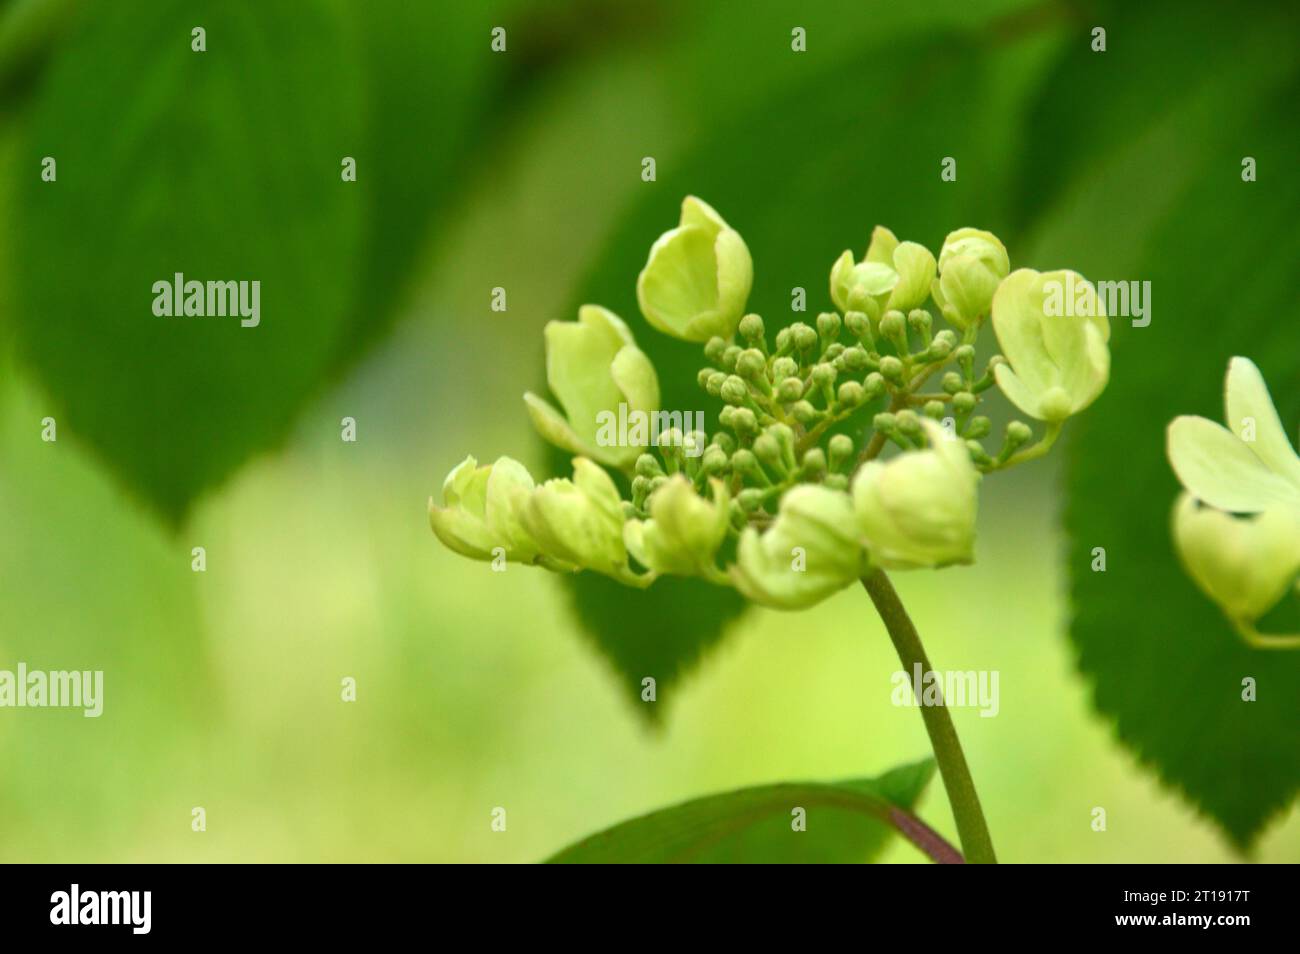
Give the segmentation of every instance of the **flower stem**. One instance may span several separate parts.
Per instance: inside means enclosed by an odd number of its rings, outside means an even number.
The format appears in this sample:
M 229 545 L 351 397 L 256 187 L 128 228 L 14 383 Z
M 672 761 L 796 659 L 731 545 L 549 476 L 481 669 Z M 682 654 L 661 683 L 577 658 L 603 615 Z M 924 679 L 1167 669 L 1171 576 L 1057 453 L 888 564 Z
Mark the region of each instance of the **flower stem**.
M 996 863 L 996 858 L 985 820 L 968 766 L 946 704 L 941 701 L 938 705 L 920 705 L 921 713 L 945 787 L 956 823 L 963 852 L 968 863 Z M 906 671 L 910 673 L 918 663 L 923 675 L 933 670 L 918 634 L 889 579 L 882 570 L 877 569 L 861 580 L 878 611 Z

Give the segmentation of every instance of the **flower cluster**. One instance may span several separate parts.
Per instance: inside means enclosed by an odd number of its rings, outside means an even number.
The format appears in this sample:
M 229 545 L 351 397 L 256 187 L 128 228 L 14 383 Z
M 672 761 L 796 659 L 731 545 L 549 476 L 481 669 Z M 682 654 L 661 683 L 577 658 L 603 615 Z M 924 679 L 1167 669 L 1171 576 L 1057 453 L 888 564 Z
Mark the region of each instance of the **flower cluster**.
M 1233 357 L 1226 376 L 1225 403 L 1227 427 L 1201 417 L 1180 416 L 1170 424 L 1167 434 L 1168 458 L 1185 490 L 1174 507 L 1173 532 L 1176 548 L 1190 577 L 1222 610 L 1249 642 L 1262 646 L 1296 646 L 1295 638 L 1260 636 L 1253 626 L 1294 587 L 1300 588 L 1300 459 L 1290 444 L 1265 383 L 1256 365 L 1245 357 Z
M 433 530 L 452 549 L 469 557 L 537 564 L 559 571 L 593 570 L 642 588 L 664 574 L 692 576 L 735 587 L 757 603 L 786 610 L 810 606 L 875 569 L 935 567 L 972 562 L 978 489 L 982 476 L 1039 457 L 1051 447 L 1067 418 L 1092 404 L 1108 381 L 1108 325 L 1091 286 L 1075 273 L 1014 270 L 1004 244 L 990 232 L 965 227 L 949 234 L 938 254 L 878 226 L 861 261 L 847 250 L 831 267 L 828 295 L 836 308 L 770 332 L 760 315 L 746 312 L 753 274 L 750 252 L 740 235 L 709 204 L 688 196 L 678 225 L 656 240 L 636 284 L 638 304 L 651 328 L 704 347 L 698 386 L 723 404 L 714 432 L 682 425 L 660 408 L 657 373 L 624 322 L 603 307 L 583 306 L 576 322 L 552 322 L 545 327 L 548 384 L 559 406 L 527 393 L 525 403 L 541 436 L 575 455 L 573 477 L 537 484 L 519 463 L 505 456 L 485 468 L 469 457 L 446 478 L 442 505 L 429 501 Z M 979 406 L 995 387 L 1041 429 L 1013 418 L 996 447 L 985 447 L 994 428 Z M 1062 286 L 1093 299 L 1064 316 L 1045 304 Z M 987 320 L 1002 350 L 977 369 L 976 342 Z M 653 423 L 611 441 L 609 422 L 639 416 Z M 627 494 L 604 467 L 622 475 Z

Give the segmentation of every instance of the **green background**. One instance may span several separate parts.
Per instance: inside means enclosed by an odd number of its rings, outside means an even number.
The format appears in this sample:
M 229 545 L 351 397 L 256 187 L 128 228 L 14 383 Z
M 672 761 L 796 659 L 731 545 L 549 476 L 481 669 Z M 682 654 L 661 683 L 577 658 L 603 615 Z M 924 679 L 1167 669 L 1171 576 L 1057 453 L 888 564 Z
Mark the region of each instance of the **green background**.
M 1172 567 L 1165 527 L 1174 488 L 1159 445 L 1161 423 L 1180 411 L 1218 418 L 1221 375 L 1231 353 L 1258 360 L 1293 434 L 1300 414 L 1294 281 L 1296 21 L 1281 3 L 1220 14 L 1212 4 L 935 3 L 701 4 L 529 3 L 435 5 L 314 3 L 89 5 L 8 0 L 0 15 L 0 668 L 104 669 L 105 713 L 0 709 L 0 861 L 536 861 L 627 817 L 745 785 L 870 777 L 929 753 L 918 712 L 890 705 L 894 652 L 864 593 L 853 587 L 804 614 L 751 610 L 714 629 L 734 608 L 701 589 L 577 590 L 538 569 L 469 563 L 439 546 L 428 529 L 424 503 L 464 454 L 518 456 L 539 476 L 558 466 L 530 429 L 519 395 L 542 383 L 542 325 L 593 299 L 624 315 L 659 367 L 670 407 L 699 407 L 695 349 L 654 335 L 636 313 L 633 286 L 647 249 L 688 192 L 712 201 L 749 242 L 757 274 L 750 306 L 775 326 L 789 319 L 789 288 L 805 285 L 812 313 L 827 306 L 826 273 L 843 247 L 861 253 L 877 221 L 936 250 L 948 230 L 972 224 L 1003 236 L 1015 267 L 1075 267 L 1091 278 L 1153 280 L 1153 326 L 1116 331 L 1112 390 L 1066 436 L 1067 452 L 983 483 L 976 566 L 894 577 L 938 668 L 1000 671 L 1000 714 L 954 713 L 1002 861 L 1293 861 L 1300 857 L 1300 822 L 1288 808 L 1300 777 L 1297 661 L 1242 656 L 1213 609 Z M 175 263 L 195 277 L 264 278 L 262 328 L 200 323 L 163 333 L 144 292 Z M 916 813 L 955 840 L 941 785 L 924 793 Z M 1260 710 L 1243 710 L 1236 688 L 1243 673 L 1261 678 Z M 662 679 L 653 705 L 629 692 L 645 665 Z M 1108 545 L 1111 571 L 1084 575 L 1092 545 Z M 39 182 L 39 158 L 59 157 L 59 182 Z M 208 53 L 190 52 L 190 27 L 208 24 Z M 358 182 L 339 182 L 340 156 L 358 157 Z M 1259 182 L 1240 181 L 1243 155 L 1259 157 Z M 491 54 L 489 30 L 507 27 L 508 52 Z M 58 443 L 39 440 L 44 416 L 59 419 Z M 358 442 L 339 441 L 341 417 L 358 420 Z M 207 573 L 190 572 L 191 547 L 207 548 Z M 791 27 L 808 29 L 808 52 L 790 51 Z M 957 182 L 940 182 L 940 158 L 957 158 Z M 489 310 L 492 287 L 507 288 L 508 312 Z M 895 840 L 882 860 L 922 860 Z M 1096 25 L 1108 28 L 1106 53 L 1089 49 Z M 357 679 L 357 702 L 339 701 L 345 676 Z M 207 831 L 190 830 L 192 807 L 206 808 Z M 657 182 L 640 179 L 645 155 L 657 158 Z M 507 831 L 490 830 L 494 807 L 507 808 Z

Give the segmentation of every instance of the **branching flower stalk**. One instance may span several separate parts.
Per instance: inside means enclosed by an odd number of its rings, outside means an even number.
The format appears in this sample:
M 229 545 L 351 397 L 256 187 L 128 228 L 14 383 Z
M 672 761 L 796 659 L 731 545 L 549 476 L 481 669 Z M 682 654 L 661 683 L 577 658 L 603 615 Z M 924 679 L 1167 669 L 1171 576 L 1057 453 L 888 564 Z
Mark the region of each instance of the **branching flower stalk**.
M 932 671 L 920 640 L 885 572 L 972 563 L 979 481 L 1048 453 L 1068 418 L 1094 402 L 1109 378 L 1108 323 L 1093 287 L 1073 272 L 1011 271 L 1006 247 L 990 232 L 965 227 L 947 235 L 938 255 L 877 226 L 862 261 L 847 251 L 833 264 L 828 287 L 834 309 L 769 333 L 761 316 L 745 312 L 753 276 L 748 246 L 712 207 L 688 196 L 678 226 L 656 240 L 637 282 L 638 304 L 650 327 L 704 347 L 699 388 L 724 404 L 711 433 L 661 409 L 658 375 L 625 322 L 603 307 L 583 305 L 577 322 L 551 322 L 545 330 L 548 384 L 557 404 L 527 393 L 524 403 L 542 437 L 575 454 L 573 476 L 537 484 L 522 465 L 506 456 L 485 467 L 468 457 L 445 479 L 442 505 L 429 501 L 432 529 L 448 547 L 471 558 L 540 565 L 561 572 L 596 571 L 638 588 L 664 575 L 696 576 L 737 590 L 756 603 L 779 610 L 805 609 L 859 580 L 868 591 L 905 666 Z M 942 702 L 921 709 L 950 800 L 967 861 L 994 862 L 992 843 L 951 718 Z M 979 406 L 995 388 L 1040 429 L 1013 418 L 994 447 L 985 447 L 993 428 Z M 977 368 L 976 339 L 989 318 L 1002 351 Z M 609 471 L 626 479 L 626 496 Z

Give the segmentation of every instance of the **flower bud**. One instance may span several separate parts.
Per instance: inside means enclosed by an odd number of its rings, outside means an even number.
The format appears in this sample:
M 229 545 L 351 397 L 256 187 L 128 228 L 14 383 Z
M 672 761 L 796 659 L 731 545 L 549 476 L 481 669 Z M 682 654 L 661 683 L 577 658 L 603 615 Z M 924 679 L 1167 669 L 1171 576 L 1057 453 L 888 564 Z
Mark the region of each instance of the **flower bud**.
M 657 573 L 725 579 L 715 565 L 715 555 L 726 535 L 729 521 L 730 498 L 722 481 L 711 481 L 712 501 L 700 496 L 689 479 L 680 474 L 672 477 L 653 494 L 649 502 L 650 518 L 644 521 L 634 520 L 624 524 L 623 533 L 626 549 L 643 565 Z
M 650 359 L 635 345 L 632 334 L 624 322 L 608 310 L 591 304 L 580 307 L 577 322 L 549 321 L 544 330 L 548 386 L 563 408 L 563 414 L 547 401 L 531 392 L 523 396 L 534 426 L 544 438 L 559 447 L 614 467 L 628 467 L 643 449 L 638 446 L 619 446 L 617 429 L 621 405 L 626 405 L 627 415 L 636 412 L 652 415 L 658 411 L 660 396 L 658 379 Z
M 723 383 L 720 390 L 720 397 L 729 404 L 738 406 L 744 404 L 748 399 L 749 391 L 745 382 L 740 376 L 730 375 Z
M 679 226 L 662 235 L 651 248 L 647 263 L 637 280 L 637 298 L 644 315 L 653 328 L 683 340 L 704 342 L 713 336 L 731 338 L 743 314 L 752 284 L 752 259 L 743 240 L 712 207 L 692 196 L 683 201 Z
M 920 418 L 915 412 L 909 409 L 898 410 L 895 416 L 895 422 L 899 432 L 909 437 L 919 438 L 922 427 Z
M 824 476 L 827 471 L 827 459 L 826 454 L 821 448 L 815 447 L 805 452 L 801 465 L 801 472 L 806 479 L 817 480 Z
M 1173 531 L 1177 551 L 1186 570 L 1199 587 L 1234 622 L 1253 623 L 1276 605 L 1300 575 L 1300 514 L 1288 507 L 1278 506 L 1253 515 L 1239 517 L 1201 504 L 1189 494 L 1183 492 L 1174 508 Z
M 776 520 L 761 535 L 754 527 L 745 528 L 738 543 L 736 563 L 728 569 L 737 589 L 753 601 L 773 608 L 791 610 L 809 607 L 858 579 L 867 568 L 862 547 L 855 532 L 852 502 L 846 493 L 815 484 L 800 484 L 788 491 L 782 499 Z
M 725 372 L 715 371 L 708 378 L 705 387 L 707 393 L 714 397 L 720 397 L 722 387 L 728 376 Z
M 902 381 L 904 367 L 902 362 L 897 356 L 889 355 L 882 358 L 880 364 L 880 372 L 886 380 L 897 383 Z
M 816 347 L 818 340 L 817 333 L 808 325 L 800 322 L 790 326 L 791 335 L 795 346 L 798 351 L 808 351 Z
M 817 330 L 820 338 L 824 341 L 833 341 L 838 338 L 842 324 L 840 316 L 834 312 L 824 312 L 819 314 L 816 320 Z
M 1110 358 L 1108 349 L 1109 325 L 1093 287 L 1074 272 L 1062 271 L 1043 273 L 1021 268 L 1002 281 L 992 299 L 993 327 L 1008 363 L 995 367 L 995 380 L 1008 399 L 1025 413 L 1042 421 L 1059 422 L 1091 405 L 1108 381 Z
M 935 399 L 926 402 L 923 407 L 922 412 L 925 416 L 934 420 L 941 420 L 945 415 L 945 406 L 942 401 Z
M 817 418 L 819 413 L 811 402 L 807 400 L 800 400 L 791 406 L 791 412 L 794 417 L 799 423 L 807 425 L 813 423 Z
M 723 369 L 729 372 L 734 372 L 743 349 L 737 345 L 729 345 L 724 350 L 722 354 L 721 363 Z
M 866 396 L 862 385 L 856 381 L 850 380 L 840 385 L 837 394 L 838 401 L 844 408 L 855 408 L 866 402 Z
M 508 457 L 499 457 L 495 464 L 479 467 L 474 457 L 469 456 L 449 473 L 443 484 L 443 506 L 437 506 L 430 497 L 428 508 L 431 528 L 442 543 L 461 555 L 480 560 L 492 560 L 496 555 L 493 551 L 501 547 L 508 561 L 534 563 L 539 555 L 539 546 L 520 521 L 520 511 L 534 488 L 534 480 L 523 465 Z
M 886 568 L 915 568 L 972 562 L 979 475 L 971 463 L 968 450 L 962 442 L 948 437 L 941 426 L 927 419 L 920 422 L 930 440 L 930 448 L 904 452 L 886 462 L 870 461 L 860 469 L 852 484 L 855 513 L 873 563 Z
M 758 431 L 758 421 L 753 411 L 747 407 L 736 407 L 732 419 L 732 429 L 739 434 L 751 434 Z
M 643 453 L 637 459 L 635 465 L 635 475 L 647 478 L 651 478 L 662 475 L 663 471 L 659 461 L 651 453 Z
M 758 349 L 750 348 L 741 352 L 736 363 L 736 374 L 742 378 L 755 381 L 766 376 L 767 369 L 765 356 Z
M 798 363 L 792 358 L 788 356 L 783 356 L 774 360 L 772 370 L 774 380 L 779 381 L 797 374 L 798 372 Z
M 777 389 L 777 394 L 778 400 L 782 403 L 791 403 L 800 399 L 803 393 L 803 386 L 801 381 L 796 377 L 788 377 L 781 381 Z
M 727 341 L 718 336 L 713 336 L 707 342 L 704 348 L 704 352 L 706 359 L 715 364 L 721 363 L 723 354 L 728 346 Z
M 954 371 L 949 371 L 942 376 L 941 383 L 941 387 L 946 394 L 954 395 L 965 388 L 965 384 L 961 375 Z
M 953 397 L 953 406 L 956 411 L 963 414 L 967 414 L 974 410 L 978 402 L 978 398 L 971 391 L 959 391 Z
M 844 369 L 851 373 L 865 371 L 871 364 L 871 358 L 865 349 L 859 346 L 855 346 L 844 351 L 841 357 Z
M 819 388 L 826 387 L 833 385 L 836 379 L 837 374 L 836 370 L 832 364 L 825 362 L 821 362 L 813 367 L 811 377 L 813 385 Z
M 885 380 L 882 374 L 878 372 L 872 372 L 866 376 L 863 382 L 866 400 L 870 400 L 879 396 L 885 392 L 886 388 Z
M 872 333 L 869 319 L 865 313 L 858 311 L 850 311 L 845 315 L 844 323 L 848 332 L 860 341 L 870 341 Z
M 852 457 L 855 451 L 853 440 L 846 434 L 835 434 L 828 443 L 829 455 L 829 467 L 833 470 L 840 470 Z
M 936 269 L 935 257 L 922 246 L 913 242 L 899 242 L 891 231 L 877 225 L 864 260 L 856 264 L 851 251 L 845 251 L 833 266 L 830 279 L 831 297 L 841 311 L 863 311 L 866 301 L 871 301 L 880 309 L 891 308 L 905 311 L 923 304 L 930 292 Z
M 933 283 L 931 291 L 945 318 L 955 325 L 964 329 L 989 314 L 993 296 L 999 284 L 1009 273 L 1009 258 L 1003 243 L 992 233 L 971 228 L 963 228 L 950 233 L 945 240 L 938 262 L 939 276 Z
M 763 319 L 757 314 L 750 313 L 744 316 L 741 320 L 738 327 L 739 333 L 746 341 L 755 342 L 761 341 L 764 337 L 765 331 Z
M 523 525 L 544 553 L 576 566 L 597 571 L 633 585 L 643 585 L 647 581 L 634 575 L 627 563 L 627 553 L 623 539 L 624 517 L 618 490 L 610 476 L 600 466 L 585 458 L 574 458 L 574 476 L 572 480 L 560 478 L 547 481 L 533 491 L 520 511 Z M 651 486 L 665 478 L 654 478 Z
M 979 439 L 987 436 L 991 433 L 992 425 L 990 418 L 981 415 L 973 417 L 966 426 L 966 437 L 973 440 Z

